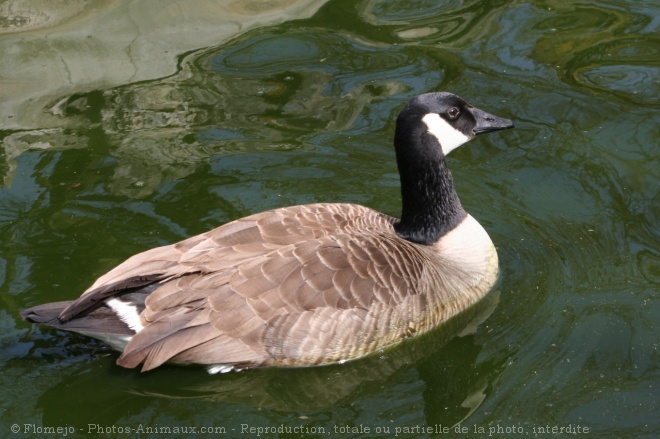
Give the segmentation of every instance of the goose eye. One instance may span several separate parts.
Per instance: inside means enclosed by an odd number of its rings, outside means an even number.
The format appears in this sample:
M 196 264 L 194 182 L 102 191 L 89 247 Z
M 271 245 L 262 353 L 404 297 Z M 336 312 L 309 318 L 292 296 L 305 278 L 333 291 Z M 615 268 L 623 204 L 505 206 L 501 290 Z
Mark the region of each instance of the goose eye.
M 450 119 L 453 120 L 457 118 L 459 116 L 460 112 L 458 108 L 454 107 L 453 107 L 449 109 L 447 113 Z

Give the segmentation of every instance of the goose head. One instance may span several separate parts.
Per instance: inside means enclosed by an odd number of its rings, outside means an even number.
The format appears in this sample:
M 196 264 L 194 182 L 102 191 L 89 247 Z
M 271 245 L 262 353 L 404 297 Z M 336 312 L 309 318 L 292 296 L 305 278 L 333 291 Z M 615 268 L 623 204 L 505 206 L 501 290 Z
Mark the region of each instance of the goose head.
M 425 132 L 432 135 L 440 148 L 439 152 L 446 156 L 453 150 L 480 134 L 498 130 L 512 128 L 513 124 L 511 120 L 495 116 L 472 106 L 458 96 L 445 92 L 422 94 L 410 100 L 401 111 L 397 120 L 397 135 L 404 134 L 400 131 L 413 132 Z
M 445 157 L 452 151 L 480 134 L 514 127 L 511 120 L 492 115 L 469 104 L 461 98 L 451 93 L 441 92 L 420 95 L 410 100 L 401 111 L 397 119 L 394 143 L 401 181 L 402 207 L 401 220 L 394 226 L 398 235 L 413 242 L 430 245 L 436 242 L 443 236 L 457 226 L 467 216 L 456 193 L 451 174 L 446 164 Z

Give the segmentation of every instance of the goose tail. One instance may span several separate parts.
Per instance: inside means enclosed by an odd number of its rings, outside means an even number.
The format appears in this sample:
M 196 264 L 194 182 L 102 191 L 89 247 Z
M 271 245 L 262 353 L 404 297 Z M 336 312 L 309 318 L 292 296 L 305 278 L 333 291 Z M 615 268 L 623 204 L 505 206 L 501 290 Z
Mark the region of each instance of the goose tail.
M 39 305 L 22 311 L 21 315 L 26 321 L 50 326 L 56 329 L 79 333 L 88 336 L 104 341 L 121 352 L 125 346 L 135 333 L 126 323 L 119 318 L 112 309 L 106 306 L 101 306 L 83 315 L 78 316 L 74 319 L 66 321 L 60 320 L 59 316 L 63 310 L 70 305 L 73 301 L 63 301 Z

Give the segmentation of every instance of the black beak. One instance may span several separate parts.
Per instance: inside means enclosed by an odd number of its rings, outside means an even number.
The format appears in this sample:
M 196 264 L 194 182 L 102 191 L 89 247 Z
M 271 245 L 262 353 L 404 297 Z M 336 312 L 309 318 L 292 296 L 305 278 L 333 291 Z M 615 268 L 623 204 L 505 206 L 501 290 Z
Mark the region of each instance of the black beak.
M 474 134 L 476 135 L 493 131 L 513 128 L 514 124 L 511 120 L 495 116 L 476 108 L 472 108 L 471 111 L 476 120 L 477 124 L 473 130 Z

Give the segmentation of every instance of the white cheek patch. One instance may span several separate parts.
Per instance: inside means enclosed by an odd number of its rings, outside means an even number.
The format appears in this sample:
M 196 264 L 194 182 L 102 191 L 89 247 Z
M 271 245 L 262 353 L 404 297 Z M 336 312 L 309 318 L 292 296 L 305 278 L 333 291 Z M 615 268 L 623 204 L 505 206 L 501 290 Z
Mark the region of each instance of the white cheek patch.
M 429 133 L 436 137 L 441 146 L 444 156 L 448 155 L 453 150 L 470 140 L 471 138 L 453 127 L 436 113 L 430 113 L 423 117 L 422 120 L 426 125 Z
M 140 316 L 137 307 L 128 303 L 122 301 L 116 298 L 111 298 L 105 302 L 124 323 L 137 333 L 141 331 L 144 328 L 140 320 Z

